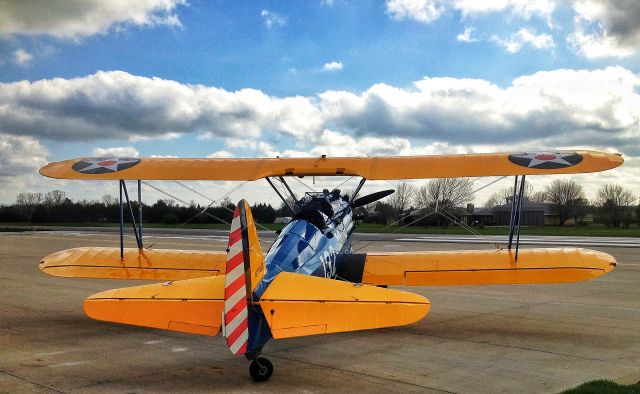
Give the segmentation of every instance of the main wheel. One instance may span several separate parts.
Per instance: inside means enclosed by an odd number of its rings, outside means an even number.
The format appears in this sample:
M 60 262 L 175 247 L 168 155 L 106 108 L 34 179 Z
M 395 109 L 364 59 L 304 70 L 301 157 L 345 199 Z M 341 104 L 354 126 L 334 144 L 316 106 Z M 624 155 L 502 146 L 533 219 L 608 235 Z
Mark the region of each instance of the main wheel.
M 268 380 L 271 376 L 273 372 L 273 366 L 271 362 L 267 359 L 262 357 L 258 357 L 251 362 L 249 370 L 252 377 L 256 382 L 264 381 Z

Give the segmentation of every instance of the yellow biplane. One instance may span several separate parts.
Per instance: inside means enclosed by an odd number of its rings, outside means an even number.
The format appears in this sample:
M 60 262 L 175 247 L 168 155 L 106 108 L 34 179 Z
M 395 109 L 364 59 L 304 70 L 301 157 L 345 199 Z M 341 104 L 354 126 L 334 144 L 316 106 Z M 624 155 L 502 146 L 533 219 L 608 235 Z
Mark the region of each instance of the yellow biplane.
M 389 285 L 403 286 L 563 283 L 588 280 L 610 272 L 615 266 L 615 259 L 606 253 L 576 248 L 518 250 L 521 206 L 525 175 L 588 173 L 611 169 L 623 164 L 621 155 L 589 151 L 510 153 L 428 156 L 335 158 L 211 159 L 130 158 L 83 158 L 51 163 L 40 170 L 41 175 L 54 178 L 89 180 L 118 180 L 120 187 L 121 249 L 88 247 L 65 250 L 44 257 L 39 268 L 47 274 L 65 277 L 156 280 L 165 282 L 99 292 L 86 299 L 83 306 L 87 315 L 98 320 L 213 336 L 221 330 L 232 353 L 245 356 L 251 361 L 250 372 L 255 381 L 267 380 L 273 372 L 273 365 L 260 355 L 267 340 L 405 325 L 421 320 L 430 310 L 430 302 L 423 296 L 385 287 Z M 355 253 L 350 242 L 355 226 L 353 210 L 393 193 L 391 189 L 357 197 L 366 180 L 460 177 L 466 176 L 516 176 L 508 249 L 439 252 Z M 227 251 L 152 250 L 143 248 L 141 209 L 137 222 L 126 187 L 126 180 L 138 180 L 138 199 L 142 180 L 212 180 L 251 181 L 266 178 L 284 202 L 288 201 L 272 181 L 278 180 L 294 198 L 293 218 L 280 233 L 266 254 L 262 251 L 249 204 L 242 199 L 236 207 L 231 223 Z M 292 176 L 357 176 L 362 178 L 352 196 L 341 196 L 339 191 L 311 193 L 298 201 L 284 179 Z M 123 248 L 123 191 L 134 228 L 138 248 Z M 515 252 L 511 246 L 516 235 Z

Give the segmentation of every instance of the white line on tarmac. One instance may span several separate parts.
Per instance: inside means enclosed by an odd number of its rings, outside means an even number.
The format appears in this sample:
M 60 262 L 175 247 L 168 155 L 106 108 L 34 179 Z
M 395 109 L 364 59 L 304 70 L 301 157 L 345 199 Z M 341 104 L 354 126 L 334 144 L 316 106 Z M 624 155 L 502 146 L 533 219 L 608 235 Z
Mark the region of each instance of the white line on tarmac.
M 161 339 L 163 340 L 153 340 L 144 342 L 144 344 L 150 345 L 154 345 L 162 343 L 166 341 L 166 339 Z
M 88 361 L 76 361 L 74 362 L 69 362 L 58 364 L 48 366 L 51 368 L 63 367 L 79 365 L 86 364 L 90 362 Z

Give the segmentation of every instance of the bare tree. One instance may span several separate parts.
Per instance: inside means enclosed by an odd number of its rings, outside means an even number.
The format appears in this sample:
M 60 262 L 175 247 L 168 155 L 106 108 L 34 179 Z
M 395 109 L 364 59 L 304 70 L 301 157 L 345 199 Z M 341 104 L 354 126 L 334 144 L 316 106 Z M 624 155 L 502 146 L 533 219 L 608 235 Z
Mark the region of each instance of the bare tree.
M 507 204 L 507 198 L 511 198 L 513 195 L 513 188 L 508 187 L 501 190 L 490 195 L 490 196 L 485 203 L 484 206 L 488 208 L 492 208 L 496 206 L 501 205 Z M 530 201 L 543 202 L 536 200 L 543 197 L 538 193 L 534 193 L 533 189 L 533 185 L 530 183 L 525 183 L 524 194 L 525 199 Z
M 393 210 L 393 214 L 397 216 L 401 214 L 410 207 L 413 197 L 415 193 L 415 187 L 407 182 L 401 182 L 398 186 L 393 194 L 388 197 L 388 202 L 391 206 Z
M 472 186 L 471 181 L 466 178 L 441 178 L 431 180 L 426 184 L 419 188 L 416 194 L 416 202 L 418 207 L 422 208 L 439 206 L 445 209 L 452 208 L 462 205 L 471 201 L 473 197 Z
M 34 206 L 42 203 L 44 199 L 42 193 L 21 192 L 17 195 L 16 200 L 16 205 Z
M 103 202 L 105 206 L 111 206 L 118 205 L 119 202 L 118 201 L 113 195 L 109 194 L 106 194 L 102 196 L 102 202 Z
M 530 201 L 536 203 L 543 203 L 547 201 L 548 201 L 548 196 L 546 192 L 544 191 L 537 191 L 532 194 L 529 198 Z
M 605 184 L 598 191 L 595 203 L 601 210 L 605 223 L 609 226 L 618 227 L 622 224 L 628 226 L 631 221 L 631 211 L 630 206 L 635 202 L 636 198 L 632 192 L 618 184 Z
M 547 199 L 547 201 L 553 204 L 559 216 L 559 221 L 558 225 L 562 226 L 571 216 L 575 216 L 585 204 L 585 195 L 583 187 L 573 180 L 556 179 L 551 184 L 547 186 L 545 192 Z
M 49 206 L 58 206 L 63 204 L 67 198 L 65 192 L 60 190 L 53 190 L 55 191 L 48 192 L 45 194 L 44 199 L 44 203 Z

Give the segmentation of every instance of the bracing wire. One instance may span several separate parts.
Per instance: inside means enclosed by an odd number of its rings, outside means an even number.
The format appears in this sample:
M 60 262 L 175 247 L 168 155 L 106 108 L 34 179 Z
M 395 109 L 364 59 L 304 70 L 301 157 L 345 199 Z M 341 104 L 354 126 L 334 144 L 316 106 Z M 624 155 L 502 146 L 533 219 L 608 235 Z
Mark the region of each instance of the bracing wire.
M 206 211 L 217 201 L 209 198 L 205 196 L 211 203 L 195 215 L 191 217 L 177 227 L 178 229 L 182 228 L 187 224 L 199 216 L 204 214 L 222 223 L 229 225 L 230 223 L 225 220 L 214 215 Z M 190 204 L 182 199 L 146 181 L 142 181 L 142 183 L 159 192 L 169 197 L 174 200 L 182 203 L 188 206 Z M 217 200 L 218 201 L 224 200 L 227 196 L 234 192 L 243 186 L 248 182 L 245 181 L 230 190 Z M 184 185 L 179 182 L 175 181 L 177 183 L 188 189 L 193 190 L 185 185 Z M 147 249 L 151 249 L 157 242 L 150 245 Z M 227 207 L 224 208 L 228 209 Z
M 435 213 L 439 214 L 456 225 L 464 229 L 477 237 L 486 237 L 475 230 L 470 226 L 455 218 L 456 216 L 441 207 L 439 211 L 436 206 L 436 209 L 427 213 L 426 214 L 391 232 L 385 233 L 384 230 L 393 226 L 411 216 L 411 212 L 386 226 L 379 231 L 370 235 L 387 234 L 394 234 L 411 225 Z M 488 187 L 507 177 L 505 176 L 501 176 L 487 184 L 473 190 L 472 193 L 473 194 Z M 353 250 L 355 252 L 359 251 L 376 241 L 370 241 L 365 245 L 358 248 Z M 357 241 L 351 246 L 353 247 L 365 241 Z M 384 180 L 388 183 L 395 187 L 396 185 L 388 180 Z M 499 244 L 492 242 L 496 248 L 499 248 Z M 477 177 L 471 181 L 472 183 L 481 178 Z
M 238 185 L 233 188 L 224 195 L 216 200 L 211 199 L 211 198 L 184 184 L 178 181 L 174 181 L 174 182 L 187 189 L 210 201 L 210 204 L 206 207 L 199 213 L 195 215 L 182 225 L 179 228 L 202 214 L 214 204 L 218 202 L 223 200 L 234 192 L 238 190 L 249 181 L 245 181 Z M 256 226 L 260 227 L 262 229 L 267 231 L 271 231 L 270 229 L 259 223 L 255 222 Z M 220 206 L 229 212 L 233 213 L 234 211 L 227 207 L 228 206 Z M 224 222 L 228 225 L 229 223 Z

